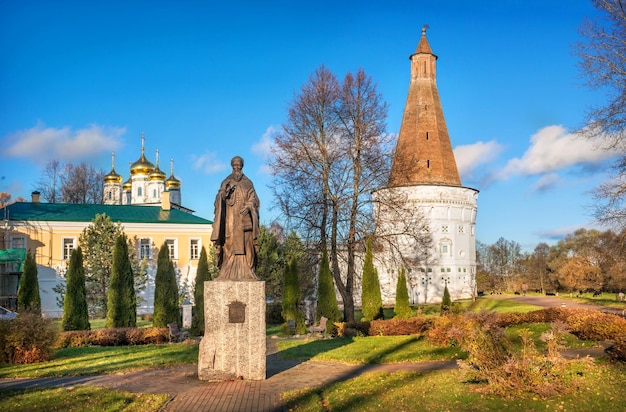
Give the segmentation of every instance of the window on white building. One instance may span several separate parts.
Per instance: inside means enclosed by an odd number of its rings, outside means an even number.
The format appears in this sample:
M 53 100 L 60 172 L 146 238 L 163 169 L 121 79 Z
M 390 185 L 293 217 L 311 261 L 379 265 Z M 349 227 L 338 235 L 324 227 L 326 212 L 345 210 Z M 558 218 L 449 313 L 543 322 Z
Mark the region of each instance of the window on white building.
M 142 196 L 142 189 L 143 188 L 139 187 L 137 189 L 137 196 L 140 196 L 138 197 Z
M 139 240 L 139 259 L 141 260 L 145 260 L 143 259 L 149 260 L 152 258 L 151 253 L 151 239 L 149 238 L 142 238 L 140 239 Z
M 464 232 L 464 226 L 460 225 L 458 227 L 458 233 L 463 234 Z
M 199 259 L 200 241 L 200 239 L 190 239 L 190 259 Z
M 441 232 L 444 233 L 449 233 L 449 229 L 448 225 L 443 225 L 442 228 Z
M 165 242 L 167 246 L 168 247 L 170 260 L 174 260 L 177 259 L 176 239 L 166 239 Z
M 62 259 L 65 260 L 70 260 L 72 251 L 74 250 L 75 246 L 75 238 L 64 238 L 62 239 L 63 243 L 63 255 Z

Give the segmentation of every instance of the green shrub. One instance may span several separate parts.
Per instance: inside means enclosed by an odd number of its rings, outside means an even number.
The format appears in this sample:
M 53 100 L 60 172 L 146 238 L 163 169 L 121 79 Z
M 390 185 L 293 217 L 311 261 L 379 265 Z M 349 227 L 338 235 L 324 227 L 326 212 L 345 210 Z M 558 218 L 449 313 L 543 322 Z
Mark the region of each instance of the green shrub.
M 447 287 L 447 283 L 446 283 L 443 294 L 441 306 L 441 314 L 444 315 L 448 313 L 450 311 L 452 303 L 448 288 Z
M 37 268 L 34 256 L 29 250 L 27 253 L 24 265 L 23 274 L 21 275 L 20 284 L 18 291 L 18 300 L 17 304 L 18 312 L 22 313 L 26 312 L 30 312 L 41 315 L 41 299 L 40 295 Z
M 169 342 L 169 333 L 167 328 L 116 328 L 114 329 L 99 329 L 88 331 L 74 331 L 62 332 L 59 337 L 56 344 L 60 347 L 109 346 L 139 345 L 150 344 L 159 344 Z
M 108 292 L 107 293 L 107 305 L 106 328 L 136 327 L 136 312 L 137 306 L 134 285 L 134 277 L 129 257 L 127 238 L 125 234 L 120 234 L 116 240 L 113 256 L 113 262 Z
M 42 318 L 39 314 L 25 312 L 27 313 L 20 313 L 15 319 L 0 321 L 0 364 L 23 364 L 43 362 L 48 360 L 58 335 L 57 327 L 53 324 L 51 320 Z

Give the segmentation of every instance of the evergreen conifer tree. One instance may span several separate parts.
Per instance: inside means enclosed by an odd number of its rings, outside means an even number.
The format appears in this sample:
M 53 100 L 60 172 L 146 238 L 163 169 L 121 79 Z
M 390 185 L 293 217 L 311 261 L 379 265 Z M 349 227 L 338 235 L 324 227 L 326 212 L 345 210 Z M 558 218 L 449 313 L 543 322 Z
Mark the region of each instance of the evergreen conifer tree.
M 301 298 L 301 293 L 299 281 L 297 259 L 296 257 L 292 257 L 289 263 L 285 266 L 284 273 L 284 285 L 282 307 L 282 316 L 285 321 L 294 320 L 296 324 L 296 333 L 304 333 L 305 329 L 304 319 L 304 315 L 299 307 Z
M 412 310 L 410 306 L 409 297 L 406 281 L 405 269 L 403 266 L 399 271 L 398 281 L 396 291 L 396 299 L 394 311 L 397 318 L 410 318 L 413 314 Z
M 111 271 L 111 276 L 108 293 L 106 325 L 107 328 L 130 327 L 136 327 L 136 297 L 134 287 L 134 279 L 128 252 L 128 244 L 126 235 L 122 234 L 116 240 L 113 256 L 113 263 Z
M 62 322 L 62 329 L 65 331 L 78 330 L 89 330 L 90 328 L 87 301 L 86 297 L 85 274 L 83 263 L 83 256 L 81 246 L 72 251 L 68 269 L 66 276 L 66 284 L 64 300 L 64 308 Z
M 192 320 L 191 333 L 196 336 L 203 335 L 205 330 L 204 317 L 204 282 L 213 280 L 211 272 L 209 269 L 209 263 L 205 247 L 203 245 L 201 251 L 197 269 L 194 291 L 195 312 Z
M 371 320 L 384 318 L 380 285 L 377 271 L 373 263 L 373 253 L 370 239 L 368 239 L 364 261 L 362 280 L 362 305 L 363 317 L 367 320 Z
M 446 282 L 442 299 L 441 308 L 441 314 L 443 315 L 449 312 L 451 308 L 451 299 L 448 288 L 447 289 L 447 284 Z
M 36 263 L 33 255 L 29 250 L 26 255 L 23 272 L 20 280 L 20 284 L 18 292 L 18 301 L 17 303 L 18 311 L 41 314 L 41 299 L 39 291 L 38 274 Z
M 316 312 L 316 322 L 319 322 L 322 316 L 328 318 L 327 327 L 327 331 L 331 331 L 333 322 L 338 322 L 340 319 L 340 315 L 331 271 L 328 256 L 326 250 L 324 250 L 321 259 L 318 280 L 318 298 Z
M 175 271 L 169 256 L 169 250 L 167 244 L 164 242 L 159 251 L 157 263 L 157 272 L 155 278 L 154 310 L 153 319 L 153 327 L 166 327 L 168 323 L 179 322 L 180 315 L 178 305 L 178 289 Z

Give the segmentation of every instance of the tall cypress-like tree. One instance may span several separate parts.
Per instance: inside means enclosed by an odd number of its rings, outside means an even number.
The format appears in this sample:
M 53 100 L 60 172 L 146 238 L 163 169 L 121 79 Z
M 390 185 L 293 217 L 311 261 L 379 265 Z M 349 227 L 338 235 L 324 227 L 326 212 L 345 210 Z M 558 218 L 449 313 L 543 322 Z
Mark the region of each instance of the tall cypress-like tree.
M 306 331 L 304 314 L 299 308 L 301 300 L 301 292 L 299 280 L 298 265 L 297 257 L 296 259 L 295 255 L 285 267 L 284 274 L 284 284 L 282 308 L 282 317 L 287 321 L 294 320 L 296 325 L 295 333 L 303 333 Z
M 134 287 L 134 279 L 128 252 L 128 244 L 126 235 L 122 234 L 116 240 L 113 256 L 113 265 L 111 271 L 111 278 L 108 292 L 106 328 L 129 327 L 136 327 L 136 297 Z
M 196 336 L 203 335 L 205 330 L 204 313 L 204 282 L 213 280 L 209 265 L 207 254 L 204 245 L 201 250 L 197 270 L 194 291 L 195 313 L 192 319 L 191 333 Z M 215 262 L 214 258 L 212 262 L 213 264 Z
M 72 251 L 68 270 L 66 276 L 66 289 L 64 299 L 64 308 L 62 322 L 62 327 L 64 331 L 79 330 L 89 330 L 90 328 L 86 295 L 85 274 L 83 263 L 83 256 L 81 246 Z
M 399 271 L 397 287 L 396 288 L 396 300 L 394 310 L 394 312 L 397 318 L 410 318 L 413 314 L 412 310 L 410 306 L 408 290 L 406 282 L 405 268 L 403 266 Z
M 296 315 L 301 295 L 297 270 L 297 262 L 295 258 L 292 258 L 286 265 L 284 271 L 284 285 L 282 307 L 282 315 L 285 320 L 296 320 L 297 316 Z
M 36 263 L 33 255 L 29 250 L 26 255 L 23 273 L 21 277 L 18 293 L 18 311 L 28 312 L 41 314 L 41 299 L 39 291 L 38 274 Z
M 331 331 L 333 322 L 338 322 L 340 319 L 340 315 L 331 271 L 328 256 L 326 251 L 324 249 L 320 266 L 318 280 L 318 298 L 316 312 L 316 320 L 318 323 L 322 316 L 328 318 L 327 327 L 327 331 Z
M 178 322 L 180 317 L 178 306 L 178 289 L 175 271 L 169 256 L 169 250 L 167 244 L 164 242 L 159 251 L 157 263 L 157 270 L 155 278 L 154 310 L 153 319 L 153 327 L 166 327 L 168 323 Z
M 441 314 L 444 315 L 448 313 L 450 311 L 452 302 L 451 303 L 451 298 L 447 287 L 447 283 L 446 282 L 442 299 L 441 308 Z
M 363 269 L 362 282 L 362 305 L 363 317 L 367 320 L 371 320 L 384 318 L 380 285 L 378 273 L 373 263 L 373 253 L 370 239 L 368 239 Z

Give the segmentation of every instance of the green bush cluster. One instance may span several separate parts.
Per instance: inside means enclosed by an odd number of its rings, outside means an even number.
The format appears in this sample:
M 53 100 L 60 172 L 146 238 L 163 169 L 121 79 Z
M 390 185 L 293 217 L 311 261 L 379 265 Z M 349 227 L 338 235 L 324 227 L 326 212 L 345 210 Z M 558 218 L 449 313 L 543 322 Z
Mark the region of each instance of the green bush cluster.
M 167 328 L 115 328 L 113 329 L 99 329 L 87 331 L 72 331 L 62 332 L 57 341 L 58 347 L 109 346 L 137 345 L 152 344 L 159 344 L 169 342 L 169 334 Z
M 21 313 L 15 318 L 11 320 L 4 320 L 0 321 L 0 364 L 25 364 L 43 362 L 48 360 L 51 354 L 58 335 L 57 327 L 48 319 L 44 319 L 38 313 Z

